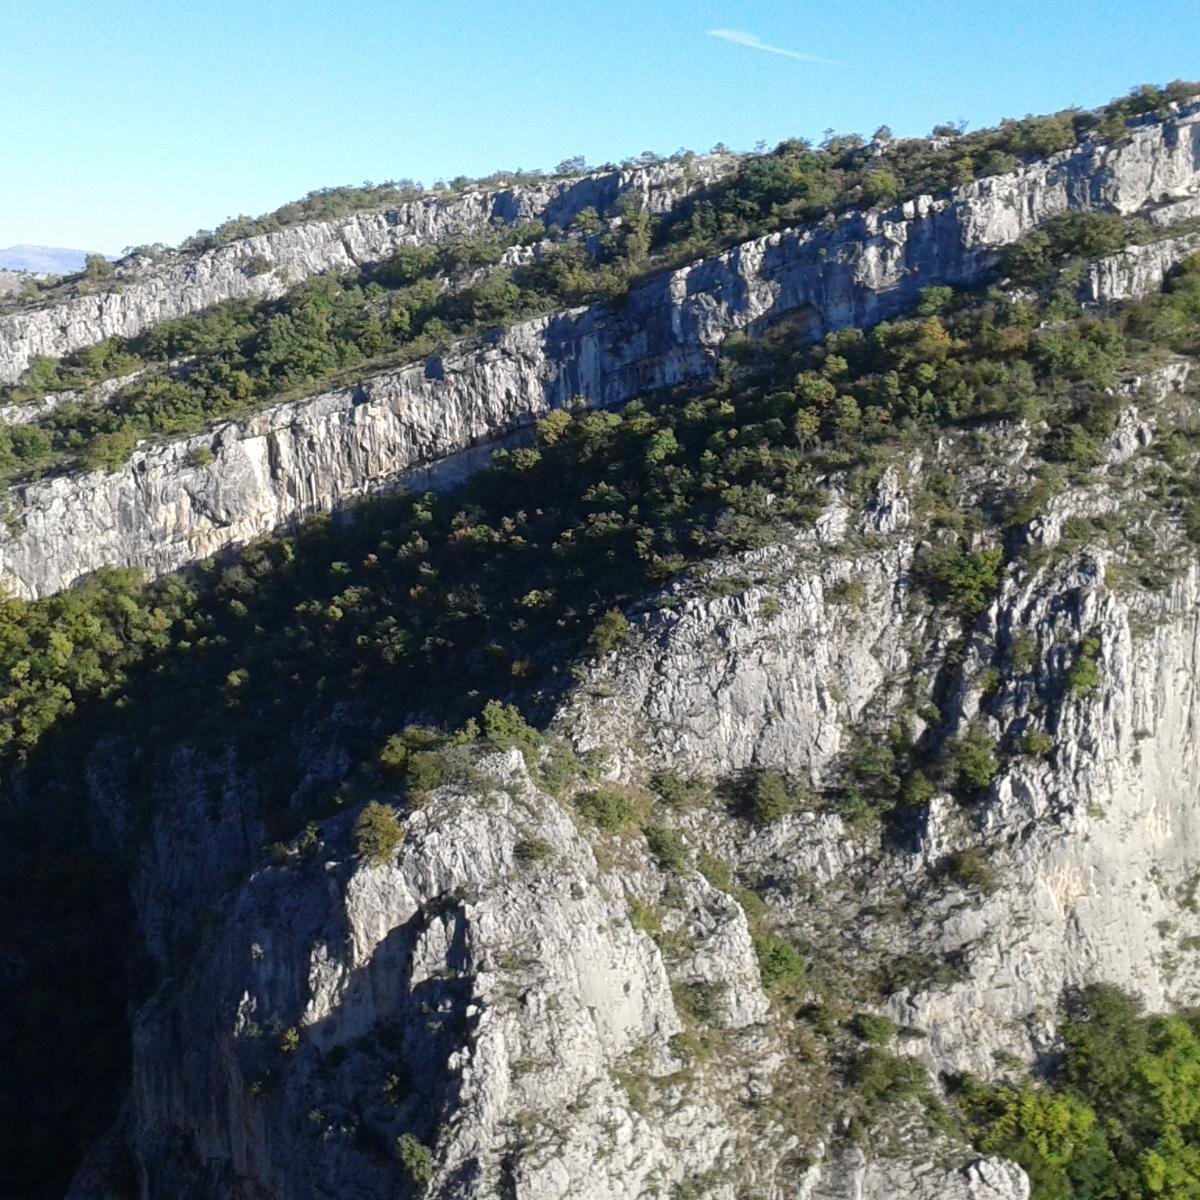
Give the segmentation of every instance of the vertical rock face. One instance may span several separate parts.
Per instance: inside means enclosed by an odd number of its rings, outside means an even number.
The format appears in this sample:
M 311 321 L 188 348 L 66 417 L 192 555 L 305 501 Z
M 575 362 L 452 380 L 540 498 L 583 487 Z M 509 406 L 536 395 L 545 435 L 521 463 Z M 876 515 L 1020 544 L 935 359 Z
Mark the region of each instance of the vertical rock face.
M 329 1194 L 373 1199 L 410 1194 L 410 1181 L 396 1154 L 397 1138 L 414 1139 L 430 1150 L 428 1195 L 449 1199 L 631 1200 L 666 1189 L 700 1188 L 714 1200 L 735 1200 L 750 1185 L 771 1196 L 829 1200 L 1027 1200 L 1028 1186 L 1019 1169 L 916 1134 L 884 1160 L 816 1143 L 799 1159 L 789 1109 L 804 1096 L 791 1079 L 792 1054 L 771 1022 L 745 914 L 739 904 L 696 874 L 665 879 L 635 843 L 608 844 L 605 855 L 620 851 L 620 870 L 606 867 L 558 802 L 535 788 L 519 752 L 483 759 L 472 783 L 441 788 L 407 818 L 400 853 L 372 866 L 351 855 L 346 819 L 326 823 L 317 842 L 256 871 L 221 903 L 208 909 L 209 934 L 189 970 L 142 1008 L 137 1021 L 127 1133 L 144 1200 L 268 1195 L 279 1200 Z M 686 1028 L 677 1006 L 681 987 L 721 998 L 707 1019 L 719 1024 L 726 1047 L 709 1069 L 686 1063 L 674 1039 Z M 657 897 L 665 885 L 676 942 L 686 938 L 691 951 L 669 976 L 664 947 L 631 923 L 630 897 Z M 222 820 L 185 779 L 161 823 L 185 842 L 198 823 Z M 160 893 L 188 887 L 185 865 L 156 854 L 146 865 Z M 100 1200 L 104 1173 L 99 1154 L 77 1177 L 70 1200 Z
M 687 167 L 675 164 L 617 171 L 493 192 L 471 192 L 447 199 L 433 196 L 406 203 L 388 211 L 366 211 L 337 221 L 314 222 L 247 238 L 197 255 L 175 254 L 165 264 L 149 265 L 136 259 L 122 270 L 121 288 L 78 297 L 49 307 L 0 316 L 0 383 L 16 381 L 35 356 L 58 357 L 111 336 L 132 337 L 161 321 L 194 312 L 233 298 L 277 298 L 293 285 L 320 273 L 347 270 L 386 259 L 401 246 L 441 242 L 458 235 L 479 235 L 496 223 L 510 225 L 534 219 L 565 226 L 586 206 L 610 213 L 624 196 L 657 213 L 667 211 L 688 188 L 715 178 L 731 164 L 724 158 L 700 158 Z
M 136 1034 L 132 1123 L 146 1200 L 252 1194 L 255 1188 L 278 1198 L 330 1195 L 393 1196 L 402 1180 L 393 1150 L 403 1132 L 438 1150 L 432 1193 L 448 1197 L 623 1197 L 640 1195 L 653 1178 L 679 1178 L 727 1154 L 734 1130 L 702 1093 L 688 1098 L 686 1119 L 697 1127 L 686 1157 L 637 1112 L 620 1081 L 620 1068 L 636 1057 L 648 1069 L 667 1074 L 675 1063 L 669 1039 L 682 1029 L 658 947 L 630 924 L 623 881 L 604 871 L 561 808 L 532 787 L 519 753 L 484 764 L 489 775 L 470 790 L 446 789 L 409 820 L 399 861 L 370 867 L 345 858 L 344 829 L 307 855 L 256 873 L 221 914 L 221 930 L 188 981 L 143 1009 Z M 707 910 L 708 970 L 739 981 L 739 1002 L 727 1019 L 740 1028 L 761 1019 L 766 1009 L 744 915 L 739 907 L 697 879 L 694 902 Z
M 1040 729 L 1053 748 L 1046 754 L 1017 753 L 970 809 L 944 795 L 931 800 L 910 846 L 878 856 L 835 815 L 797 814 L 750 838 L 707 830 L 745 871 L 779 879 L 784 896 L 816 883 L 825 897 L 798 926 L 813 938 L 828 924 L 859 929 L 863 944 L 956 963 L 953 975 L 899 990 L 889 1004 L 895 1021 L 924 1032 L 919 1052 L 937 1071 L 993 1075 L 1005 1055 L 1027 1060 L 1051 1046 L 1057 1007 L 1069 989 L 1103 981 L 1142 996 L 1152 1010 L 1186 1007 L 1200 1002 L 1199 920 L 1194 897 L 1200 874 L 1200 715 L 1194 682 L 1200 675 L 1200 570 L 1188 555 L 1167 591 L 1117 590 L 1111 552 L 1095 546 L 1040 568 L 1013 570 L 937 700 L 948 743 L 974 727 L 1001 744 Z M 849 753 L 893 724 L 913 721 L 914 695 L 948 668 L 945 655 L 952 636 L 911 585 L 911 546 L 902 529 L 845 559 L 837 551 L 847 517 L 826 523 L 829 545 L 813 539 L 740 556 L 717 567 L 707 582 L 738 581 L 739 587 L 686 587 L 636 617 L 631 644 L 595 667 L 557 721 L 583 752 L 609 748 L 615 775 L 642 778 L 651 770 L 686 768 L 722 778 L 749 769 L 779 769 L 836 792 Z M 938 890 L 937 872 L 950 855 L 985 847 L 996 867 L 985 894 Z M 1077 693 L 1063 682 L 1086 637 L 1098 645 L 1099 686 Z M 923 899 L 898 926 L 877 917 L 900 887 Z M 1061 497 L 1056 523 L 1090 512 L 1087 496 Z M 997 667 L 1007 682 L 987 697 L 982 679 Z M 1006 656 L 1019 644 L 1032 663 L 1023 675 Z M 878 496 L 859 526 L 870 528 Z M 846 580 L 862 585 L 847 599 Z
M 1080 288 L 1081 298 L 1090 303 L 1103 303 L 1140 298 L 1158 290 L 1176 265 L 1200 251 L 1200 233 L 1177 237 L 1166 237 L 1148 244 L 1129 247 L 1090 266 Z
M 377 375 L 360 386 L 272 409 L 199 438 L 140 451 L 123 470 L 57 478 L 12 490 L 9 521 L 0 532 L 0 583 L 21 597 L 45 596 L 103 565 L 134 565 L 156 575 L 316 512 L 331 510 L 381 487 L 455 479 L 487 456 L 484 448 L 575 397 L 594 407 L 620 404 L 636 395 L 707 376 L 727 334 L 788 318 L 801 322 L 800 336 L 812 337 L 849 325 L 868 325 L 911 308 L 920 289 L 931 284 L 968 285 L 983 279 L 999 249 L 1050 217 L 1071 210 L 1097 208 L 1129 213 L 1200 190 L 1200 113 L 1191 108 L 1172 120 L 1133 131 L 1128 144 L 1078 148 L 1016 173 L 971 184 L 942 202 L 923 198 L 890 211 L 846 214 L 833 227 L 785 231 L 745 243 L 723 255 L 650 278 L 636 287 L 619 313 L 593 307 L 526 323 L 486 341 L 480 349 Z M 1166 269 L 1196 248 L 1187 237 L 1140 249 L 1095 268 L 1087 286 L 1092 300 L 1122 298 L 1159 283 Z M 203 447 L 213 461 L 197 466 L 194 452 Z

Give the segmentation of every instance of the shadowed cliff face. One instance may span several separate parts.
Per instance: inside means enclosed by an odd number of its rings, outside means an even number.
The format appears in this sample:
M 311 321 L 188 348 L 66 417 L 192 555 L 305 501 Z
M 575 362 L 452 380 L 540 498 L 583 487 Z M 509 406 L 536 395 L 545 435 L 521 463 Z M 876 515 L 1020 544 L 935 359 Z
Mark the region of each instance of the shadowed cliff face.
M 830 228 L 808 228 L 757 238 L 713 259 L 657 276 L 637 285 L 620 311 L 582 309 L 526 323 L 442 360 L 379 374 L 358 386 L 283 405 L 199 437 L 139 451 L 123 470 L 52 479 L 11 490 L 11 517 L 0 533 L 0 581 L 18 596 L 43 597 L 104 565 L 134 565 L 154 575 L 178 568 L 313 513 L 337 509 L 372 491 L 400 486 L 445 486 L 475 467 L 493 447 L 546 412 L 572 402 L 599 407 L 620 405 L 636 395 L 707 377 L 728 334 L 754 331 L 786 318 L 799 320 L 811 338 L 842 327 L 870 325 L 911 308 L 921 288 L 934 284 L 971 285 L 986 278 L 998 250 L 1052 217 L 1071 211 L 1143 212 L 1165 222 L 1174 210 L 1190 215 L 1200 180 L 1200 113 L 1192 112 L 1135 131 L 1126 145 L 1083 147 L 1014 173 L 973 183 L 940 202 L 924 198 L 887 212 L 847 213 Z M 1083 289 L 1089 301 L 1125 298 L 1156 288 L 1169 268 L 1195 250 L 1200 238 L 1175 237 L 1124 252 L 1093 267 Z

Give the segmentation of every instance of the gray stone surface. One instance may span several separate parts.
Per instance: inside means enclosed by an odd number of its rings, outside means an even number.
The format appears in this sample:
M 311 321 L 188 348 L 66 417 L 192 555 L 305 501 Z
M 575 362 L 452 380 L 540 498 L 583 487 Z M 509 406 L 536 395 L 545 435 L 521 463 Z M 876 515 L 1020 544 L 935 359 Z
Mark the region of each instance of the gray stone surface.
M 512 224 L 535 219 L 564 226 L 588 205 L 608 213 L 625 196 L 654 212 L 666 211 L 694 182 L 712 179 L 732 168 L 730 157 L 701 157 L 688 166 L 672 163 L 595 174 L 572 180 L 542 182 L 495 192 L 469 192 L 448 197 L 433 194 L 386 211 L 364 211 L 336 221 L 308 223 L 248 238 L 199 254 L 173 253 L 161 264 L 142 259 L 125 260 L 117 269 L 117 287 L 39 308 L 0 315 L 0 383 L 16 381 L 35 356 L 59 357 L 110 336 L 131 337 L 164 320 L 194 312 L 234 298 L 273 298 L 313 275 L 352 269 L 389 258 L 400 246 L 444 241 L 460 234 L 479 235 L 495 223 Z
M 1199 917 L 1192 896 L 1200 870 L 1200 566 L 1166 523 L 1144 508 L 1175 574 L 1164 592 L 1118 586 L 1120 556 L 1103 543 L 1056 555 L 1037 568 L 1011 567 L 994 604 L 972 632 L 940 705 L 947 740 L 975 726 L 1001 742 L 1036 728 L 1050 736 L 1054 749 L 1042 758 L 1016 752 L 973 807 L 935 796 L 912 847 L 879 855 L 837 816 L 798 813 L 748 838 L 718 822 L 705 833 L 725 857 L 748 871 L 829 889 L 831 909 L 810 917 L 813 926 L 839 922 L 862 929 L 899 887 L 931 898 L 901 927 L 878 926 L 889 951 L 952 957 L 963 965 L 960 979 L 893 995 L 889 1015 L 924 1034 L 918 1050 L 933 1070 L 993 1075 L 1005 1054 L 1027 1062 L 1052 1043 L 1057 1008 L 1067 989 L 1101 981 L 1133 991 L 1157 1011 L 1200 1002 Z M 606 750 L 610 775 L 634 779 L 663 768 L 722 778 L 749 768 L 774 768 L 809 780 L 816 789 L 836 787 L 845 753 L 899 720 L 913 721 L 913 701 L 945 668 L 954 623 L 929 610 L 909 575 L 913 545 L 904 530 L 862 544 L 810 538 L 738 556 L 635 613 L 629 642 L 593 666 L 556 720 L 582 752 Z M 936 873 L 947 853 L 970 847 L 984 849 L 996 866 L 996 890 L 972 896 L 954 888 L 937 900 Z M 1105 510 L 1137 511 L 1136 486 L 1076 488 L 1055 499 L 1052 525 Z M 1072 694 L 1063 680 L 1084 638 L 1096 639 L 1101 685 L 1092 693 Z M 1019 640 L 1034 648 L 1029 672 L 1014 671 L 1004 650 Z M 1005 682 L 985 700 L 980 681 L 995 666 Z M 849 604 L 837 584 L 850 578 L 863 586 Z M 1118 462 L 1126 437 L 1123 420 L 1111 438 Z M 895 507 L 897 482 L 884 478 L 880 489 Z M 738 595 L 707 583 L 742 580 Z M 1039 520 L 1039 539 L 1056 543 Z
M 337 508 L 368 492 L 405 483 L 427 486 L 454 479 L 487 456 L 481 448 L 577 397 L 592 406 L 618 405 L 638 394 L 707 375 L 727 335 L 786 318 L 799 322 L 798 337 L 879 321 L 907 309 L 924 285 L 976 282 L 994 261 L 995 251 L 1050 216 L 1075 208 L 1102 208 L 1131 213 L 1167 194 L 1180 197 L 1200 190 L 1200 111 L 1189 111 L 1174 120 L 1136 130 L 1126 145 L 1076 149 L 1013 174 L 972 183 L 943 202 L 922 198 L 894 210 L 846 214 L 833 226 L 786 231 L 745 243 L 724 254 L 644 281 L 617 314 L 600 308 L 575 310 L 519 325 L 476 349 L 378 375 L 355 387 L 280 406 L 198 437 L 144 449 L 122 470 L 50 479 L 11 490 L 8 521 L 0 531 L 0 583 L 21 597 L 45 596 L 103 565 L 130 565 L 156 575 L 250 539 L 305 515 Z M 1135 273 L 1113 267 L 1094 275 L 1092 298 L 1124 298 L 1139 286 L 1156 287 L 1168 263 L 1189 251 L 1191 242 L 1174 238 L 1166 249 L 1141 248 L 1149 257 Z M 196 466 L 196 450 L 213 451 L 213 461 Z

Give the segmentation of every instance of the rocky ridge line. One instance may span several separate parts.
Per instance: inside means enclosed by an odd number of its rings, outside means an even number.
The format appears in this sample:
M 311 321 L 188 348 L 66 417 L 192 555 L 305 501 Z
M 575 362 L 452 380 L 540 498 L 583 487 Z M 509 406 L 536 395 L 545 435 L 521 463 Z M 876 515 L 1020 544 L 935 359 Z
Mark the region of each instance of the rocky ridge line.
M 509 226 L 536 219 L 565 226 L 589 205 L 604 214 L 627 196 L 652 213 L 666 212 L 692 188 L 729 171 L 732 159 L 702 156 L 687 166 L 672 163 L 593 174 L 577 179 L 526 185 L 493 192 L 475 191 L 448 199 L 433 196 L 400 204 L 386 211 L 364 211 L 336 221 L 313 222 L 247 238 L 195 255 L 176 253 L 165 265 L 147 265 L 145 260 L 132 259 L 118 288 L 77 297 L 47 307 L 0 315 L 0 383 L 15 383 L 36 356 L 59 357 L 112 336 L 133 337 L 161 321 L 193 313 L 230 299 L 274 299 L 308 278 L 327 272 L 349 270 L 386 259 L 401 246 L 442 242 L 457 235 L 479 235 L 498 223 Z
M 993 266 L 997 251 L 1050 218 L 1071 211 L 1165 214 L 1190 213 L 1200 189 L 1200 103 L 1168 119 L 1135 129 L 1122 145 L 1079 147 L 1007 176 L 979 180 L 938 201 L 926 196 L 887 211 L 850 212 L 831 225 L 778 232 L 740 245 L 722 255 L 643 280 L 616 313 L 599 306 L 527 322 L 454 355 L 375 375 L 360 386 L 277 407 L 198 437 L 141 450 L 123 470 L 55 478 L 11 489 L 7 526 L 0 531 L 0 583 L 21 597 L 44 597 L 104 565 L 134 566 L 159 575 L 320 511 L 332 511 L 371 491 L 406 484 L 425 487 L 455 480 L 486 458 L 487 450 L 546 412 L 574 401 L 593 406 L 615 405 L 656 389 L 703 378 L 714 369 L 722 341 L 733 331 L 755 331 L 785 317 L 799 322 L 798 336 L 811 338 L 847 325 L 866 326 L 906 311 L 924 286 L 977 284 Z M 1091 271 L 1084 292 L 1094 301 L 1123 298 L 1158 285 L 1168 267 L 1195 247 L 1186 235 L 1122 252 Z

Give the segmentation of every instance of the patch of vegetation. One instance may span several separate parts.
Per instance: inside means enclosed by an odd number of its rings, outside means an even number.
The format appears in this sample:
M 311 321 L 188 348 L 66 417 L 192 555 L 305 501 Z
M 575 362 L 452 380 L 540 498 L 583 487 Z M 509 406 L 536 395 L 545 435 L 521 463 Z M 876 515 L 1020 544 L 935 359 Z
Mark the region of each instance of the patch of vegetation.
M 140 438 L 194 433 L 216 418 L 238 417 L 269 402 L 354 379 L 366 369 L 429 356 L 461 338 L 573 303 L 621 299 L 635 280 L 663 267 L 705 256 L 754 235 L 859 205 L 941 192 L 982 175 L 1014 170 L 1022 159 L 1040 156 L 1098 131 L 1121 138 L 1130 106 L 1144 101 L 1126 98 L 1093 113 L 1075 111 L 1003 124 L 999 129 L 950 138 L 946 146 L 919 139 L 886 144 L 881 156 L 867 151 L 858 136 L 832 138 L 817 149 L 802 140 L 785 141 L 773 154 L 747 158 L 734 176 L 694 195 L 658 222 L 626 201 L 619 221 L 603 237 L 561 242 L 515 272 L 496 266 L 506 246 L 539 238 L 548 232 L 536 222 L 434 247 L 402 247 L 389 262 L 344 276 L 317 276 L 270 302 L 236 301 L 161 324 L 137 339 L 114 339 L 77 352 L 60 363 L 38 359 L 8 399 L 15 402 L 34 400 L 50 391 L 91 385 L 149 365 L 151 369 L 102 408 L 68 403 L 20 433 L 7 429 L 0 438 L 0 471 L 26 475 L 64 466 L 113 469 L 124 463 Z M 1007 268 L 1022 280 L 1044 282 L 1066 258 L 1102 254 L 1128 239 L 1120 217 L 1083 213 L 1058 217 L 1011 249 Z M 827 424 L 846 439 L 881 431 L 888 419 L 887 406 L 844 394 L 828 405 Z M 254 220 L 240 217 L 192 244 L 194 250 L 281 225 L 274 215 Z M 351 204 L 358 189 L 334 189 L 309 195 L 282 224 L 300 212 L 332 214 Z M 1093 437 L 1076 424 L 1068 427 L 1059 447 L 1068 462 L 1094 458 Z M 954 306 L 936 287 L 922 290 L 916 317 L 934 322 Z M 815 435 L 823 421 L 807 409 L 791 421 L 801 444 Z M 1138 95 L 1177 96 L 1198 85 L 1176 83 Z M 391 184 L 365 189 L 371 206 L 384 203 Z M 664 435 L 651 457 L 663 462 L 675 453 Z M 1038 341 L 1047 353 L 1055 353 L 1058 335 L 1050 330 Z M 1072 339 L 1065 347 L 1085 367 L 1086 349 Z M 170 367 L 180 357 L 189 360 L 185 372 Z
M 773 993 L 793 996 L 803 991 L 807 978 L 807 966 L 803 957 L 793 944 L 785 939 L 767 932 L 760 932 L 754 936 L 754 945 L 764 986 Z
M 973 847 L 952 852 L 944 861 L 943 868 L 946 875 L 964 889 L 989 894 L 999 888 L 1000 878 L 999 874 L 987 851 Z
M 628 898 L 628 905 L 630 916 L 630 921 L 634 928 L 655 937 L 661 930 L 661 914 L 653 907 L 642 902 L 635 898 Z
M 1149 1196 L 1185 1197 L 1200 1189 L 1200 1018 L 1192 1012 L 1171 1016 L 1146 1016 L 1139 1002 L 1112 988 L 1096 985 L 1073 998 L 1062 1033 L 1063 1058 L 1046 1083 L 992 1087 L 968 1080 L 960 1100 L 980 1150 L 1016 1160 L 1030 1175 L 1035 1200 L 1140 1200 Z
M 792 788 L 779 772 L 771 770 L 761 770 L 754 773 L 748 781 L 745 790 L 745 806 L 747 815 L 756 825 L 765 826 L 773 823 L 794 809 L 796 803 Z
M 1096 691 L 1104 680 L 1097 662 L 1101 646 L 1097 639 L 1089 637 L 1082 640 L 1075 658 L 1067 672 L 1066 681 L 1068 689 L 1073 696 L 1086 696 Z
M 876 1014 L 860 1013 L 853 1020 L 853 1032 L 860 1038 L 875 1047 L 886 1047 L 896 1038 L 897 1026 L 887 1018 Z
M 689 863 L 686 846 L 676 832 L 662 825 L 653 824 L 647 826 L 644 831 L 648 847 L 663 868 L 676 873 L 684 871 Z
M 672 261 L 685 261 L 739 241 L 856 206 L 889 205 L 920 194 L 939 194 L 978 178 L 1015 171 L 1023 162 L 1071 148 L 1082 138 L 1094 135 L 1117 140 L 1126 136 L 1125 121 L 1131 116 L 1157 111 L 1200 90 L 1200 85 L 1179 81 L 1162 89 L 1149 85 L 1096 111 L 1067 110 L 1053 115 L 1006 121 L 996 128 L 966 135 L 953 125 L 939 127 L 936 140 L 884 138 L 870 150 L 859 135 L 830 135 L 818 148 L 802 138 L 783 142 L 770 154 L 745 160 L 736 174 L 697 194 L 676 208 L 654 233 L 654 247 Z M 1047 252 L 1081 252 L 1090 245 L 1107 245 L 1107 224 L 1058 228 Z M 936 308 L 939 297 L 931 296 L 927 303 Z M 1041 261 L 1034 256 L 1030 270 Z
M 975 795 L 986 790 L 1000 769 L 1000 764 L 997 754 L 997 743 L 979 727 L 974 727 L 951 747 L 944 760 L 943 766 L 947 779 L 966 795 Z
M 1023 738 L 1021 742 L 1022 752 L 1033 757 L 1046 757 L 1053 751 L 1055 744 L 1054 739 L 1045 731 L 1038 729 L 1031 729 Z
M 682 777 L 673 771 L 656 771 L 651 778 L 651 787 L 661 800 L 670 807 L 683 811 L 693 808 L 710 794 L 710 787 L 703 779 Z
M 554 856 L 554 846 L 544 839 L 536 837 L 527 837 L 519 840 L 514 847 L 515 856 L 520 863 L 530 865 L 546 861 Z
M 404 837 L 404 832 L 395 809 L 388 805 L 372 800 L 364 807 L 355 822 L 355 835 L 358 855 L 374 866 L 384 865 L 392 860 Z
M 705 851 L 700 854 L 697 863 L 697 869 L 709 884 L 720 891 L 731 892 L 734 880 L 733 871 L 729 864 Z
M 632 824 L 635 814 L 635 808 L 628 795 L 610 787 L 602 787 L 583 792 L 575 796 L 573 802 L 583 817 L 603 831 L 615 834 L 623 832 Z
M 912 1058 L 892 1054 L 879 1046 L 873 1046 L 857 1057 L 851 1069 L 850 1077 L 859 1099 L 867 1114 L 873 1116 L 882 1108 L 888 1107 L 909 1099 L 922 1097 L 928 1092 L 929 1082 L 927 1071 L 920 1062 Z
M 915 575 L 934 600 L 949 603 L 968 619 L 972 619 L 982 612 L 998 588 L 1005 553 L 998 547 L 975 551 L 967 551 L 951 544 L 926 549 L 914 566 Z
M 597 657 L 603 657 L 612 652 L 625 641 L 629 633 L 629 621 L 619 610 L 610 609 L 598 620 L 589 640 L 589 647 Z
M 423 1192 L 432 1180 L 435 1170 L 435 1162 L 433 1151 L 413 1135 L 406 1132 L 397 1139 L 395 1148 L 396 1158 L 406 1173 L 410 1181 L 419 1192 Z
M 1117 214 L 1080 212 L 1064 214 L 1052 219 L 1014 245 L 1006 252 L 1003 269 L 1017 284 L 1042 284 L 1057 274 L 1063 262 L 1073 258 L 1088 263 L 1113 254 L 1132 240 L 1132 231 L 1128 223 Z

